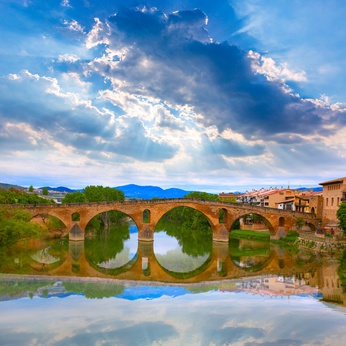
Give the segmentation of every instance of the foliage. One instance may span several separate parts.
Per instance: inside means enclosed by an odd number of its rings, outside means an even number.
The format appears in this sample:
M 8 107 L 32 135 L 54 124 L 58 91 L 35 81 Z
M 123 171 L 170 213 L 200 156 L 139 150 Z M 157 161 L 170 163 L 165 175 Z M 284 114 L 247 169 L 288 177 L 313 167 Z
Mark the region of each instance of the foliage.
M 0 207 L 0 248 L 5 246 L 9 246 L 22 239 L 25 238 L 42 236 L 43 232 L 42 228 L 36 223 L 31 223 L 29 222 L 32 217 L 31 214 L 20 209 L 15 209 L 3 207 Z
M 96 216 L 88 223 L 85 244 L 85 250 L 88 260 L 96 264 L 104 262 L 116 257 L 116 255 L 122 251 L 124 247 L 124 241 L 130 238 L 129 229 L 129 222 L 117 222 L 117 220 L 113 219 L 106 226 L 102 223 L 101 219 Z
M 340 259 L 339 260 L 339 265 L 337 271 L 339 278 L 341 283 L 346 284 L 346 250 L 344 250 L 342 255 Z
M 92 202 L 115 201 L 123 201 L 125 198 L 124 193 L 120 190 L 108 187 L 98 186 L 91 186 L 93 185 L 85 187 L 84 192 L 79 192 L 81 191 L 66 194 L 62 202 L 65 203 L 75 203 Z
M 86 197 L 87 201 L 91 202 L 112 201 L 123 201 L 124 199 L 124 193 L 120 190 L 108 187 L 98 186 L 88 186 L 84 189 L 84 193 Z
M 288 230 L 287 236 L 280 238 L 279 242 L 294 243 L 296 241 L 299 236 L 299 233 L 295 231 L 291 230 L 289 232 Z
M 338 227 L 343 231 L 344 235 L 346 235 L 346 203 L 341 203 L 337 211 L 337 217 L 339 221 Z
M 33 266 L 37 272 L 37 270 L 44 271 L 54 269 L 61 265 L 67 257 L 69 252 L 69 243 L 68 239 L 53 240 L 37 241 L 30 239 L 25 239 L 7 248 L 0 248 L 0 273 L 27 274 L 33 274 Z M 40 263 L 36 260 L 43 255 L 46 256 L 52 256 L 60 259 L 59 261 L 49 264 Z
M 82 192 L 78 191 L 77 192 L 71 193 L 67 193 L 62 201 L 62 203 L 82 203 L 87 201 L 86 195 Z
M 236 198 L 237 197 L 222 197 L 224 198 L 218 200 L 221 200 L 222 202 L 237 203 Z
M 177 207 L 166 213 L 157 224 L 155 231 L 156 232 L 163 230 L 169 235 L 175 237 L 178 241 L 184 253 L 193 256 L 201 256 L 210 253 L 212 249 L 212 230 L 208 220 L 203 214 L 198 211 L 188 207 Z
M 46 225 L 48 229 L 48 230 L 53 231 L 60 231 L 66 228 L 65 224 L 58 218 L 50 215 L 49 214 L 46 223 Z
M 191 192 L 184 196 L 184 198 L 191 199 L 198 199 L 205 200 L 218 201 L 219 199 L 217 194 L 211 194 L 206 192 L 202 192 L 194 191 L 196 192 Z
M 248 230 L 232 230 L 232 232 L 230 234 L 230 238 L 241 239 L 246 239 L 264 241 L 268 241 L 270 240 L 270 236 L 269 232 L 264 232 Z
M 40 197 L 35 194 L 29 194 L 22 190 L 17 190 L 12 188 L 8 190 L 6 190 L 0 189 L 0 204 L 43 204 L 54 203 L 54 201 L 52 200 L 48 200 Z
M 301 216 L 300 216 L 296 218 L 296 226 L 299 230 L 304 226 L 305 222 L 303 217 Z
M 16 281 L 8 280 L 10 281 L 4 280 L 0 280 L 0 295 L 10 295 L 11 297 L 22 294 L 26 294 L 28 292 L 35 292 L 40 288 L 50 284 L 50 282 L 37 281 L 33 281 L 15 280 Z
M 33 186 L 31 184 L 30 187 L 28 189 L 29 192 L 33 192 L 34 190 Z
M 43 187 L 42 191 L 42 195 L 47 196 L 48 196 L 49 192 L 47 187 Z
M 115 284 L 91 283 L 69 282 L 64 282 L 63 285 L 68 292 L 72 292 L 80 294 L 83 293 L 86 298 L 93 299 L 99 299 L 113 297 L 122 294 L 125 288 L 123 285 Z

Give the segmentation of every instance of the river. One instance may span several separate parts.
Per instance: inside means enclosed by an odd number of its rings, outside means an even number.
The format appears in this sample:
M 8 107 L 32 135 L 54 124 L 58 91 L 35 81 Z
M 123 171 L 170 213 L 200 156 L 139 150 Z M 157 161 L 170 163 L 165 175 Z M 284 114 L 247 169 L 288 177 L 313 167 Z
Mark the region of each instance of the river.
M 131 222 L 122 222 L 110 229 L 92 232 L 81 242 L 72 242 L 67 239 L 59 239 L 46 241 L 34 239 L 18 243 L 0 253 L 0 345 L 281 345 L 346 345 L 346 293 L 339 276 L 344 264 L 340 260 L 341 253 L 330 255 L 320 254 L 268 242 L 231 239 L 229 244 L 213 242 L 211 232 L 202 227 L 194 232 L 186 225 L 178 228 L 176 223 L 162 223 L 156 228 L 153 242 L 138 242 L 138 228 Z

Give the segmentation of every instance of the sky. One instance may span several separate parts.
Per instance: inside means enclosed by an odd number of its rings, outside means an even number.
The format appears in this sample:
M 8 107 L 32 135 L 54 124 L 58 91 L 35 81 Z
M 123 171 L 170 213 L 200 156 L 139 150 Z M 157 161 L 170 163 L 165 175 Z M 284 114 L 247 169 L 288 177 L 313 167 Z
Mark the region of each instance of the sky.
M 317 186 L 320 182 L 346 176 L 346 21 L 346 2 L 342 0 L 206 0 L 146 1 L 124 0 L 2 0 L 0 6 L 0 182 L 28 186 L 66 186 L 72 188 L 82 188 L 88 185 L 118 186 L 127 184 L 150 185 L 216 192 L 263 186 Z

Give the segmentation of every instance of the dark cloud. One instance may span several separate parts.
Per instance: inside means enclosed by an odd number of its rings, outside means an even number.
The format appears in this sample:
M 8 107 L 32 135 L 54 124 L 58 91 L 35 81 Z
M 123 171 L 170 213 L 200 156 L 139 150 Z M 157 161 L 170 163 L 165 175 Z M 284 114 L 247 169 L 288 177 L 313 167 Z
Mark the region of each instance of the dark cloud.
M 221 130 L 230 128 L 250 138 L 257 138 L 283 133 L 331 135 L 333 130 L 323 127 L 333 122 L 340 122 L 343 114 L 288 93 L 281 82 L 271 82 L 261 75 L 255 74 L 251 68 L 251 63 L 246 53 L 238 47 L 226 42 L 221 44 L 209 42 L 209 37 L 205 27 L 205 14 L 199 10 L 177 12 L 166 16 L 161 11 L 143 11 L 126 9 L 109 18 L 110 30 L 110 47 L 116 50 L 127 47 L 126 57 L 120 61 L 116 68 L 111 69 L 107 65 L 99 70 L 105 75 L 126 81 L 125 91 L 146 96 L 158 97 L 176 105 L 192 105 L 196 112 L 203 115 L 202 122 L 207 125 L 215 125 Z

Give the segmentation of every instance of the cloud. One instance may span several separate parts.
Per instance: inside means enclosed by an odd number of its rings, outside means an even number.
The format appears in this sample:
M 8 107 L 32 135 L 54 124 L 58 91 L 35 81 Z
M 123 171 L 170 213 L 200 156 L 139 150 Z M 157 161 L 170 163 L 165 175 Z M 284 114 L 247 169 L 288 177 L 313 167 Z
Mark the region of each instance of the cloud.
M 77 32 L 84 34 L 84 29 L 82 25 L 81 25 L 75 20 L 67 21 L 69 20 L 64 20 L 63 24 L 68 27 L 68 29 L 72 31 Z
M 58 62 L 67 62 L 74 63 L 78 61 L 79 59 L 79 57 L 77 55 L 73 54 L 62 54 L 64 55 L 59 55 L 58 60 Z
M 227 23 L 217 21 L 224 20 L 223 11 L 213 4 L 187 3 L 164 4 L 153 0 L 147 6 L 130 8 L 127 1 L 103 4 L 96 8 L 67 1 L 59 1 L 59 11 L 49 11 L 42 30 L 36 27 L 31 31 L 33 19 L 25 16 L 25 28 L 30 34 L 25 36 L 11 24 L 12 35 L 5 35 L 10 54 L 2 65 L 5 69 L 0 81 L 0 140 L 7 160 L 10 154 L 22 155 L 29 161 L 30 151 L 45 158 L 59 169 L 59 165 L 67 163 L 67 152 L 94 178 L 97 167 L 109 172 L 108 180 L 145 182 L 149 179 L 157 184 L 192 183 L 200 185 L 218 180 L 227 185 L 230 180 L 273 180 L 279 174 L 286 177 L 298 174 L 291 167 L 299 167 L 299 174 L 312 180 L 311 170 L 320 174 L 320 162 L 315 157 L 328 161 L 331 175 L 343 169 L 346 146 L 344 139 L 346 125 L 345 108 L 341 103 L 333 103 L 326 95 L 318 98 L 300 96 L 295 87 L 311 84 L 311 76 L 305 69 L 275 58 L 268 53 L 256 52 L 254 47 L 243 49 L 236 44 L 244 43 L 249 27 L 239 34 L 239 30 L 248 19 L 238 20 L 228 2 L 223 0 L 223 8 L 230 16 Z M 141 175 L 142 164 L 151 162 L 146 169 L 151 174 Z M 20 43 L 22 49 L 19 56 L 11 41 Z M 228 41 L 217 41 L 210 33 L 220 38 L 227 36 Z M 220 35 L 225 24 L 229 34 Z M 19 167 L 11 160 L 14 170 Z M 187 10 L 198 6 L 202 9 Z
M 330 122 L 340 123 L 345 111 L 336 112 L 326 105 L 322 106 L 288 92 L 288 87 L 284 84 L 284 80 L 305 80 L 305 73 L 292 73 L 285 64 L 279 67 L 269 58 L 260 57 L 253 53 L 251 59 L 246 52 L 228 43 L 212 43 L 205 28 L 207 19 L 204 13 L 198 10 L 176 12 L 167 16 L 158 10 L 123 10 L 108 19 L 107 24 L 103 24 L 103 38 L 97 42 L 108 43 L 109 49 L 115 54 L 120 51 L 124 52 L 113 66 L 106 63 L 98 65 L 97 72 L 110 79 L 114 89 L 147 97 L 157 97 L 177 107 L 189 104 L 193 109 L 194 113 L 199 115 L 198 121 L 206 125 L 216 125 L 222 131 L 229 128 L 249 138 L 255 139 L 282 133 L 292 133 L 304 135 L 315 133 L 331 135 L 335 132 L 327 126 Z M 262 62 L 254 66 L 254 56 Z M 98 21 L 98 38 L 101 34 L 101 25 Z
M 31 143 L 35 142 L 37 146 L 37 136 L 45 132 L 50 139 L 63 144 L 85 152 L 93 152 L 97 151 L 127 156 L 143 161 L 161 161 L 173 156 L 176 150 L 171 144 L 164 140 L 153 137 L 148 133 L 139 119 L 135 117 L 123 117 L 117 122 L 112 112 L 101 110 L 92 105 L 92 101 L 80 99 L 78 94 L 74 94 L 70 92 L 65 92 L 61 89 L 57 80 L 53 78 L 34 75 L 27 71 L 23 71 L 18 75 L 11 75 L 3 79 L 0 88 L 2 90 L 0 111 L 4 122 L 11 121 L 12 127 L 17 125 L 12 122 L 32 124 L 29 126 L 36 135 L 30 137 L 22 131 L 22 140 L 16 142 L 16 149 L 20 149 L 21 142 L 23 150 L 28 150 L 27 141 L 32 138 Z M 2 138 L 10 143 L 8 137 L 14 134 L 7 125 Z M 10 91 L 13 86 L 15 82 L 17 92 L 14 96 Z M 33 95 L 42 95 L 39 99 Z
M 62 0 L 61 2 L 61 6 L 66 7 L 72 8 L 70 7 L 72 7 L 69 2 L 69 0 Z

